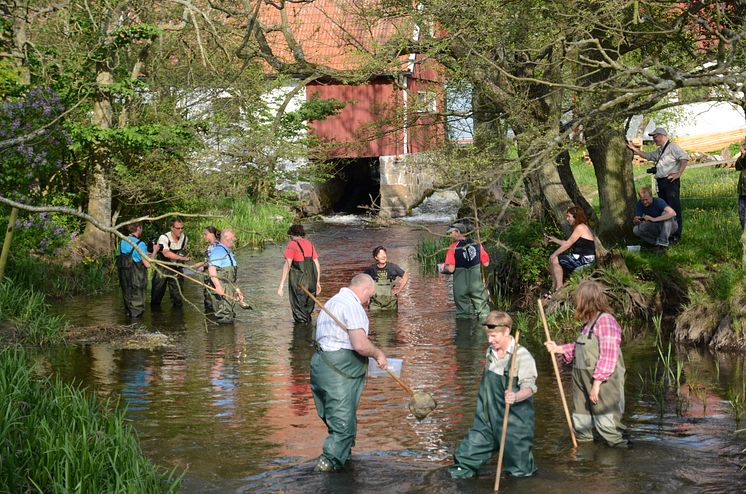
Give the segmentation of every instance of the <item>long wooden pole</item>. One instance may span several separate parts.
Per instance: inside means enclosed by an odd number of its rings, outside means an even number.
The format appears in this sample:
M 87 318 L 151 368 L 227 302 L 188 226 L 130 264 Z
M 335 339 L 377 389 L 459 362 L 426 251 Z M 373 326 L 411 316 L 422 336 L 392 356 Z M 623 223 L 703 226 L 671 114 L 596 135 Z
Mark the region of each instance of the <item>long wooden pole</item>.
M 336 324 L 340 326 L 343 330 L 349 334 L 349 329 L 332 313 L 305 287 L 301 285 L 299 285 L 302 290 L 328 315 L 333 319 Z M 414 394 L 411 388 L 407 384 L 402 381 L 389 369 L 385 369 L 390 376 L 411 396 L 415 395 Z
M 510 408 L 510 403 L 505 403 L 503 420 L 500 444 L 497 464 L 496 477 L 494 488 L 494 492 L 498 492 L 499 488 L 505 446 Z M 519 340 L 520 336 L 520 331 L 517 331 L 515 337 L 514 350 L 509 371 L 508 389 L 512 390 L 513 382 L 515 375 Z
M 236 298 L 231 296 L 226 293 L 222 294 L 222 295 L 218 293 L 217 289 L 212 286 L 206 284 L 167 265 L 156 261 L 150 260 L 159 266 L 167 269 L 197 284 L 222 296 L 239 304 L 240 307 L 245 309 L 252 310 L 251 305 L 244 301 L 239 300 Z
M 573 448 L 577 448 L 577 442 L 564 391 L 564 388 L 560 376 L 558 365 L 554 354 L 550 354 L 553 365 L 555 375 L 557 382 L 562 403 L 573 446 Z M 547 341 L 551 341 L 548 325 L 543 306 L 542 300 L 538 299 L 539 310 L 546 336 Z

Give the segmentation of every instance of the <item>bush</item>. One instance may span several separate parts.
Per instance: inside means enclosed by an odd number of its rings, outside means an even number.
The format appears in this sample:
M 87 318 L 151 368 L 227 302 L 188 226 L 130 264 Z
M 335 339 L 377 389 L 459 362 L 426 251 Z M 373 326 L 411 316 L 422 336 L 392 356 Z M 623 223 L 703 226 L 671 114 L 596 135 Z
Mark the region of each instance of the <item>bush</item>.
M 18 288 L 15 282 L 7 278 L 0 283 L 0 321 L 9 321 L 15 329 L 13 339 L 27 344 L 40 345 L 60 343 L 67 328 L 67 324 L 62 316 L 53 316 L 49 314 L 49 307 L 45 301 L 45 297 L 42 293 L 29 289 Z
M 58 381 L 35 376 L 29 359 L 24 352 L 17 350 L 0 351 L 0 412 L 2 416 L 0 431 L 0 484 L 6 492 L 39 492 L 50 493 L 87 492 L 176 492 L 180 481 L 173 478 L 173 472 L 167 476 L 144 456 L 132 427 L 126 424 L 124 413 L 120 408 L 109 412 L 106 405 L 98 404 L 95 396 L 86 396 L 81 390 Z

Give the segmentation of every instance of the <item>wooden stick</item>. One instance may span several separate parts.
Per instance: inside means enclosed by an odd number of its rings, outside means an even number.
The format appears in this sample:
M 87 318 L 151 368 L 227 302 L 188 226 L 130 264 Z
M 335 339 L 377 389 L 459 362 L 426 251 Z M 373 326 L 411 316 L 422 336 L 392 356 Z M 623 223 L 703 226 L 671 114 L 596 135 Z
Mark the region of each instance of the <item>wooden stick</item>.
M 159 266 L 167 269 L 197 284 L 214 292 L 219 295 L 217 289 L 183 273 L 174 268 L 155 260 L 150 261 Z M 222 296 L 239 304 L 242 308 L 249 309 L 249 310 L 254 309 L 247 302 L 238 300 L 237 298 L 231 296 L 225 293 L 220 296 Z
M 505 404 L 502 428 L 500 444 L 497 465 L 496 478 L 494 488 L 494 492 L 498 492 L 499 488 L 504 452 L 510 408 L 510 404 L 506 402 Z M 512 391 L 513 384 L 513 380 L 515 376 L 516 365 L 518 357 L 520 331 L 517 331 L 515 336 L 514 351 L 511 361 L 511 365 L 509 370 L 508 389 Z
M 563 385 L 560 376 L 558 365 L 554 354 L 550 354 L 555 374 L 563 407 L 573 446 L 573 448 L 577 448 L 577 442 L 565 395 Z M 538 299 L 539 310 L 546 336 L 547 341 L 551 341 L 551 338 L 543 306 L 542 300 Z
M 328 315 L 333 319 L 336 324 L 340 326 L 343 330 L 349 334 L 349 329 L 332 313 L 305 287 L 301 285 L 299 285 L 302 290 Z M 414 394 L 411 388 L 397 377 L 392 371 L 387 368 L 386 371 L 410 396 L 413 396 Z

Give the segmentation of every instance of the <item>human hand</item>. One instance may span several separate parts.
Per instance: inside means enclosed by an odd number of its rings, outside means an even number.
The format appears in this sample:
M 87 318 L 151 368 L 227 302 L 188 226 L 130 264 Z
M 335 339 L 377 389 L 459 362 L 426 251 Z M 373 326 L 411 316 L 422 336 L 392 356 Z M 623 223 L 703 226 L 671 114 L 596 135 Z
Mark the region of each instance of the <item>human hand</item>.
M 392 288 L 392 293 L 393 295 L 397 295 L 401 290 L 401 289 L 398 285 Z
M 236 288 L 235 292 L 236 296 L 236 299 L 240 302 L 242 302 L 244 299 L 244 295 L 240 289 Z
M 590 400 L 594 405 L 598 403 L 601 381 L 598 381 L 594 380 L 591 390 L 589 394 L 589 398 Z
M 634 225 L 638 225 L 643 222 L 643 221 L 642 217 L 636 216 L 633 219 L 633 223 Z
M 639 148 L 629 141 L 626 141 L 625 143 L 626 147 L 633 151 L 639 151 Z
M 652 216 L 648 215 L 644 215 L 643 218 L 644 221 L 649 221 L 654 222 L 654 218 Z
M 383 352 L 379 352 L 379 353 L 375 358 L 377 364 L 379 368 L 383 369 L 387 369 L 388 365 L 388 362 Z
M 746 155 L 746 144 L 742 144 L 740 149 L 740 153 L 742 156 Z
M 504 398 L 505 396 L 505 402 L 508 404 L 514 404 L 516 400 L 516 393 L 512 391 L 506 389 L 505 393 Z
M 283 288 L 281 285 L 277 290 L 277 295 L 281 297 L 283 296 Z
M 550 340 L 544 343 L 545 346 L 550 353 L 555 354 L 564 352 L 562 350 L 554 341 Z
M 321 294 L 321 287 L 320 283 L 317 282 L 316 287 L 316 294 L 317 296 Z

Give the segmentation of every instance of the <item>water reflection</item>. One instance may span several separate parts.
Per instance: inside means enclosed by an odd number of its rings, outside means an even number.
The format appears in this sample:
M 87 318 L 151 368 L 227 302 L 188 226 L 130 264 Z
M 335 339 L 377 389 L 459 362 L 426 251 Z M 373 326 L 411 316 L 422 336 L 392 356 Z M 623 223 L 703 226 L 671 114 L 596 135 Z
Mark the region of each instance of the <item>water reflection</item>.
M 492 492 L 495 463 L 483 467 L 483 479 L 453 483 L 444 472 L 454 448 L 471 425 L 487 342 L 483 330 L 474 320 L 455 320 L 453 305 L 449 300 L 449 277 L 420 272 L 414 255 L 417 241 L 424 234 L 415 228 L 366 229 L 359 227 L 320 227 L 309 233 L 319 252 L 322 269 L 322 301 L 327 299 L 370 263 L 370 253 L 375 245 L 386 244 L 391 259 L 409 272 L 411 280 L 401 294 L 399 314 L 371 314 L 371 335 L 389 356 L 404 359 L 402 377 L 411 387 L 431 392 L 440 405 L 426 420 L 419 422 L 406 409 L 410 398 L 390 377 L 369 378 L 360 403 L 358 439 L 348 471 L 336 476 L 312 474 L 313 459 L 319 454 L 326 430 L 317 416 L 310 390 L 309 370 L 313 327 L 294 324 L 287 299 L 276 297 L 284 246 L 238 253 L 239 279 L 256 310 L 241 312 L 235 326 L 206 325 L 201 314 L 189 306 L 177 311 L 165 305 L 160 311 L 146 311 L 144 325 L 169 335 L 174 347 L 158 351 L 113 350 L 105 344 L 79 348 L 56 348 L 43 353 L 49 369 L 67 380 L 81 382 L 106 396 L 121 397 L 128 405 L 128 415 L 138 431 L 145 452 L 163 467 L 187 469 L 183 492 L 455 492 Z M 727 390 L 743 381 L 744 357 L 714 357 L 705 352 L 690 352 L 686 359 L 690 372 L 709 385 L 706 418 L 693 395 L 688 415 L 678 416 L 670 410 L 660 418 L 654 403 L 640 393 L 639 378 L 656 359 L 656 349 L 648 342 L 627 342 L 628 375 L 626 423 L 632 427 L 635 447 L 630 453 L 590 444 L 572 453 L 549 358 L 537 339 L 523 334 L 521 341 L 535 356 L 539 370 L 535 456 L 541 473 L 533 479 L 508 479 L 501 482 L 501 492 L 537 491 L 574 493 L 579 490 L 615 492 L 741 492 L 746 474 L 738 468 L 744 443 L 727 408 Z M 81 298 L 65 305 L 64 312 L 79 325 L 124 324 L 121 298 L 117 292 L 93 300 Z M 187 295 L 200 307 L 202 290 L 187 284 Z

